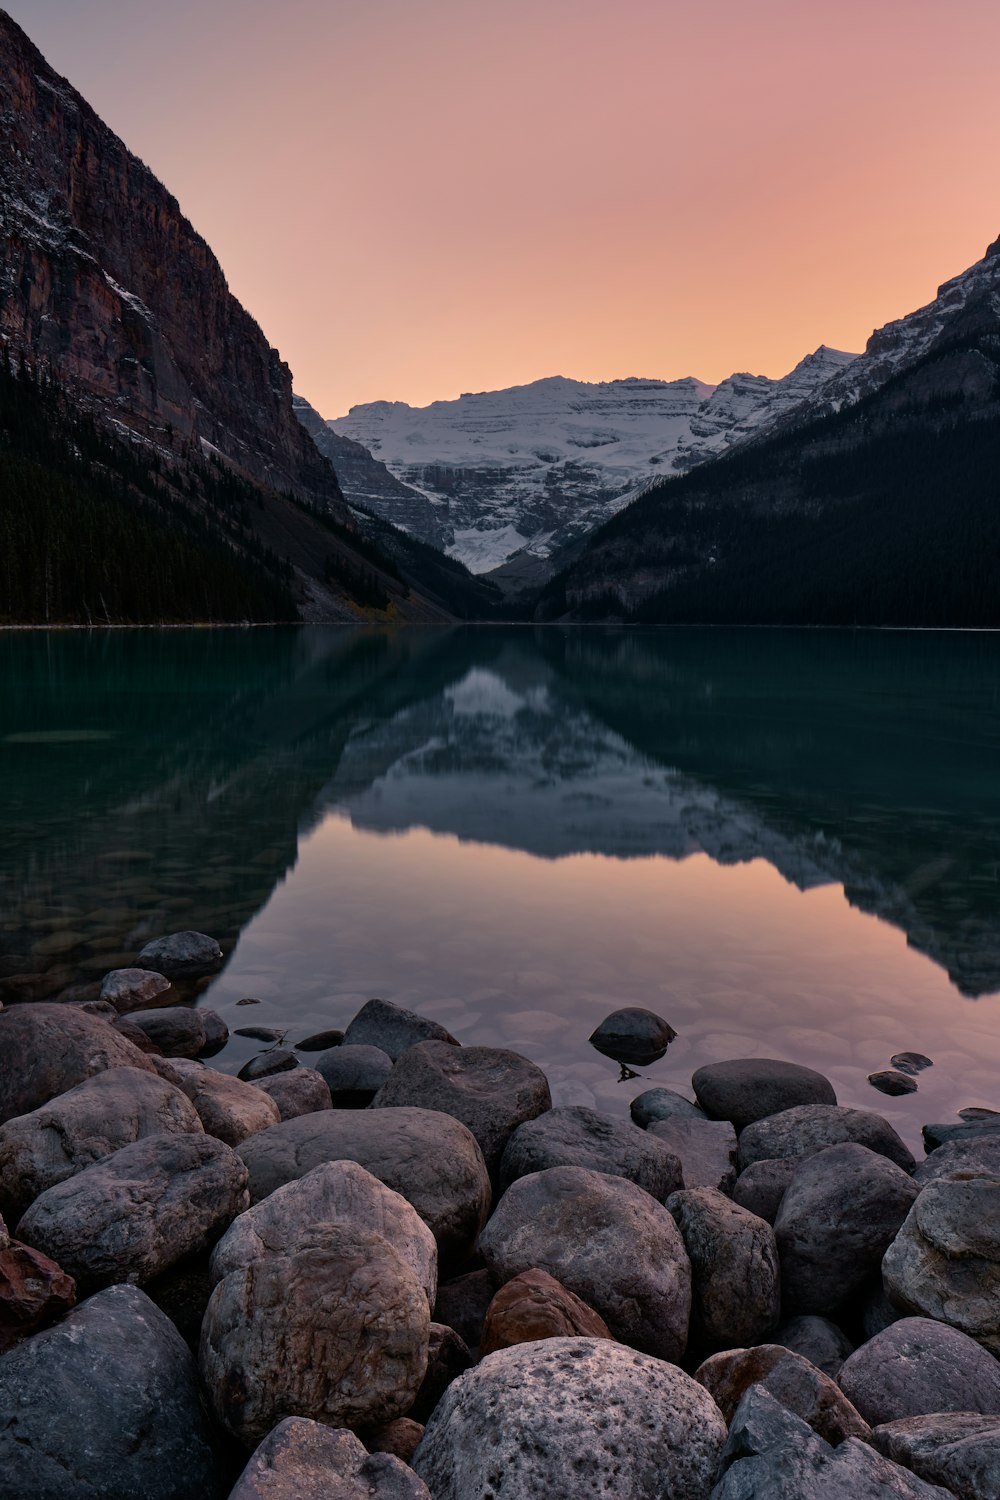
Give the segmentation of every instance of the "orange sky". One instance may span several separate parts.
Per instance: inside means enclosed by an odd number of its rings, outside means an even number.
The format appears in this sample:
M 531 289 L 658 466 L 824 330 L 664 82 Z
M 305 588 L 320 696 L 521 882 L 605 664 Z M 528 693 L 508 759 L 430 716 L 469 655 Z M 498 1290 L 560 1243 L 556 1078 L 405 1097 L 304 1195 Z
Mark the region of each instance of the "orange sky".
M 996 60 L 1000 53 L 1000 4 L 984 0 L 498 0 L 28 0 L 1 0 L 47 55 L 162 178 L 219 255 L 233 288 L 292 366 L 297 388 L 330 417 L 373 398 L 426 401 L 560 374 L 589 380 L 631 375 L 720 379 L 735 369 L 780 375 L 821 342 L 859 350 L 873 327 L 930 299 L 938 283 L 978 258 L 1000 229 Z

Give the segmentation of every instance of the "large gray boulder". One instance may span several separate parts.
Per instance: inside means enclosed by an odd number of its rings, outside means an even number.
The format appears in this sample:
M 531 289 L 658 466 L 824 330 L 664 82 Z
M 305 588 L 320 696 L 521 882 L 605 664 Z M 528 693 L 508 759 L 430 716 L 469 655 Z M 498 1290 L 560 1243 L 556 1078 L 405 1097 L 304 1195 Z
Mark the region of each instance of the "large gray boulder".
M 738 1207 L 722 1193 L 709 1187 L 678 1192 L 669 1197 L 666 1205 L 679 1227 L 692 1268 L 692 1309 L 689 1338 L 694 1347 L 706 1351 L 759 1344 L 778 1323 L 780 1312 L 779 1260 L 774 1230 L 763 1220 Z
M 131 1286 L 115 1286 L 95 1295 L 69 1313 L 58 1325 L 35 1335 L 0 1358 L 0 1493 L 12 1500 L 160 1500 L 222 1500 L 226 1490 L 212 1432 L 201 1399 L 194 1362 L 180 1334 L 144 1293 Z
M 783 1304 L 786 1313 L 831 1314 L 878 1270 L 883 1255 L 902 1225 L 919 1189 L 910 1176 L 886 1158 L 859 1144 L 834 1145 L 803 1159 L 783 1197 L 774 1226 L 780 1254 Z
M 763 1344 L 751 1348 L 733 1349 L 712 1356 L 696 1369 L 695 1378 L 709 1390 L 727 1422 L 731 1422 L 745 1394 L 751 1387 L 759 1386 L 799 1417 L 824 1440 L 835 1445 L 849 1437 L 868 1438 L 869 1426 L 835 1382 L 799 1354 L 774 1344 Z
M 239 1216 L 216 1244 L 210 1260 L 213 1282 L 270 1254 L 286 1254 L 323 1245 L 330 1225 L 350 1225 L 382 1235 L 397 1251 L 426 1291 L 429 1309 L 433 1309 L 437 1291 L 437 1250 L 433 1234 L 410 1203 L 353 1161 L 324 1162 L 301 1177 L 286 1184 Z
M 351 1225 L 327 1224 L 321 1245 L 268 1254 L 226 1274 L 212 1293 L 203 1321 L 199 1359 L 201 1374 L 214 1413 L 228 1430 L 243 1443 L 258 1443 L 283 1415 L 305 1416 L 335 1426 L 354 1427 L 381 1423 L 406 1414 L 420 1388 L 427 1366 L 430 1313 L 426 1291 L 399 1252 L 378 1233 Z
M 366 1002 L 348 1025 L 343 1036 L 343 1045 L 371 1045 L 379 1048 L 395 1060 L 410 1047 L 423 1041 L 434 1040 L 458 1046 L 457 1040 L 442 1026 L 390 1001 L 376 998 Z
M 386 1052 L 376 1046 L 358 1044 L 354 1045 L 339 1045 L 321 1053 L 314 1059 L 314 1067 L 327 1084 L 332 1108 L 365 1108 L 372 1102 L 393 1071 L 393 1061 Z
M 680 1162 L 684 1189 L 693 1189 L 702 1187 L 716 1189 L 731 1196 L 736 1180 L 737 1139 L 734 1127 L 727 1121 L 712 1121 L 698 1117 L 687 1117 L 679 1114 L 670 1118 L 652 1123 L 648 1128 L 648 1133 L 662 1142 Z
M 431 1418 L 412 1464 L 437 1500 L 542 1500 L 708 1500 L 718 1457 L 726 1436 L 723 1419 L 707 1393 L 677 1367 L 600 1339 L 556 1338 L 518 1345 L 493 1353 L 451 1385 Z
M 547 1077 L 536 1065 L 515 1052 L 487 1047 L 458 1047 L 442 1041 L 426 1041 L 410 1048 L 401 1055 L 374 1100 L 373 1108 L 415 1106 L 438 1110 L 462 1121 L 476 1137 L 490 1172 L 494 1172 L 513 1132 L 552 1107 Z
M 760 1386 L 754 1385 L 745 1394 L 733 1419 L 729 1435 L 720 1460 L 717 1483 L 711 1500 L 952 1500 L 945 1491 L 929 1485 L 875 1451 L 864 1441 L 852 1436 L 833 1448 L 815 1433 L 807 1424 Z
M 55 1260 L 86 1291 L 120 1282 L 144 1283 L 182 1259 L 208 1247 L 248 1204 L 247 1175 L 242 1161 L 229 1147 L 205 1133 L 147 1137 L 123 1148 L 41 1194 L 20 1221 L 16 1236 Z
M 908 1173 L 912 1173 L 915 1165 L 913 1154 L 889 1123 L 873 1111 L 826 1104 L 797 1106 L 763 1118 L 750 1125 L 742 1132 L 739 1142 L 739 1163 L 741 1172 L 756 1162 L 769 1159 L 806 1157 L 829 1146 L 851 1142 L 862 1145 L 894 1162 Z
M 130 1042 L 105 1021 L 73 1006 L 41 1003 L 21 1004 L 0 1010 L 0 1124 L 30 1112 L 96 1074 L 114 1068 L 129 1067 L 152 1073 L 151 1062 Z
M 221 948 L 216 940 L 204 934 L 193 931 L 182 931 L 158 938 L 146 944 L 136 958 L 135 967 L 156 971 L 170 979 L 192 979 L 216 972 L 222 965 L 223 956 Z
M 925 1186 L 885 1255 L 882 1267 L 884 1283 L 891 1298 L 901 1309 L 945 1322 L 979 1341 L 994 1354 L 1000 1355 L 1000 1181 L 990 1178 L 942 1178 Z
M 496 1282 L 503 1283 L 533 1267 L 546 1271 L 601 1315 L 616 1338 L 664 1359 L 679 1360 L 686 1346 L 691 1305 L 691 1270 L 684 1244 L 671 1214 L 649 1194 L 626 1179 L 578 1167 L 556 1167 L 521 1178 L 507 1190 L 480 1239 L 480 1251 Z
M 826 1318 L 807 1314 L 792 1318 L 783 1323 L 770 1336 L 771 1343 L 780 1345 L 804 1357 L 825 1374 L 835 1379 L 846 1358 L 853 1352 L 854 1346 L 840 1327 Z
M 800 1164 L 798 1158 L 779 1158 L 759 1161 L 738 1174 L 732 1193 L 735 1202 L 773 1225 L 777 1217 L 785 1192 Z
M 956 1139 L 937 1148 L 919 1164 L 914 1173 L 915 1180 L 923 1187 L 936 1180 L 947 1177 L 990 1177 L 1000 1180 L 1000 1134 L 992 1133 L 966 1139 Z
M 258 1079 L 253 1086 L 265 1093 L 276 1105 L 282 1120 L 290 1119 L 319 1110 L 330 1109 L 333 1104 L 330 1089 L 323 1076 L 312 1067 L 301 1067 L 284 1071 Z
M 838 1103 L 833 1087 L 823 1075 L 801 1065 L 772 1059 L 752 1058 L 730 1060 L 702 1066 L 693 1076 L 692 1082 L 698 1102 L 710 1118 L 730 1120 L 739 1132 L 757 1120 L 798 1105 Z
M 249 1169 L 252 1201 L 259 1202 L 278 1187 L 301 1176 L 324 1161 L 354 1160 L 411 1203 L 435 1236 L 442 1262 L 460 1261 L 469 1253 L 487 1216 L 491 1200 L 490 1179 L 481 1151 L 472 1133 L 452 1116 L 431 1110 L 401 1107 L 390 1110 L 331 1110 L 312 1113 L 280 1123 L 246 1140 L 239 1149 Z
M 259 1088 L 193 1060 L 172 1058 L 155 1062 L 157 1073 L 174 1083 L 188 1097 L 197 1113 L 206 1132 L 232 1147 L 238 1146 L 249 1136 L 280 1122 L 280 1112 L 276 1103 Z
M 19 1220 L 34 1199 L 49 1188 L 129 1144 L 153 1134 L 202 1134 L 202 1124 L 192 1104 L 179 1089 L 155 1075 L 133 1068 L 115 1068 L 94 1075 L 30 1113 L 16 1117 L 0 1127 L 0 1207 L 13 1224 Z
M 228 1026 L 217 1012 L 209 1009 L 180 1005 L 147 1010 L 135 1010 L 128 1015 L 128 1026 L 139 1028 L 165 1057 L 191 1059 L 216 1053 L 225 1045 L 229 1037 Z
M 997 1417 L 947 1412 L 906 1418 L 877 1427 L 872 1434 L 872 1444 L 889 1458 L 911 1470 L 927 1483 L 943 1486 L 960 1500 L 997 1500 L 1000 1495 L 1000 1421 Z
M 228 1500 L 432 1500 L 429 1492 L 421 1480 L 400 1460 L 385 1453 L 370 1453 L 353 1433 L 300 1417 L 289 1417 L 279 1422 L 255 1450 Z
M 626 1121 L 580 1106 L 564 1106 L 548 1110 L 545 1114 L 520 1126 L 511 1136 L 500 1162 L 500 1185 L 502 1191 L 519 1178 L 558 1166 L 575 1166 L 628 1179 L 661 1201 L 683 1185 L 679 1159 L 659 1139 Z
M 872 1426 L 930 1413 L 965 1412 L 1000 1415 L 1000 1363 L 972 1338 L 945 1324 L 927 1318 L 911 1317 L 901 1319 L 858 1348 L 844 1363 L 837 1380 L 850 1400 Z

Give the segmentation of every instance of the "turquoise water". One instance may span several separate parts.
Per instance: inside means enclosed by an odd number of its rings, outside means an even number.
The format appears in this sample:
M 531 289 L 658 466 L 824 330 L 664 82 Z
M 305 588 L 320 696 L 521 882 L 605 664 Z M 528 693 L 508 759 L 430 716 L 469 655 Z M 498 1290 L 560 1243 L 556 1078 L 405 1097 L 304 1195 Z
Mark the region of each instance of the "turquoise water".
M 279 630 L 6 633 L 0 641 L 0 977 L 38 974 L 51 987 L 99 976 L 160 932 L 192 926 L 220 937 L 229 961 L 203 997 L 231 1022 L 287 1026 L 290 1038 L 345 1022 L 365 997 L 380 993 L 443 1020 L 462 1040 L 516 1047 L 543 1064 L 559 1099 L 622 1111 L 640 1086 L 684 1083 L 702 1061 L 734 1055 L 784 1055 L 824 1069 L 844 1102 L 878 1107 L 914 1140 L 921 1122 L 969 1104 L 1000 1105 L 1000 636 L 970 634 L 471 628 L 377 632 L 321 627 Z M 663 1013 L 680 1034 L 666 1056 L 631 1087 L 585 1040 L 607 1010 L 638 1003 Z M 888 1100 L 868 1086 L 866 1075 L 906 1048 L 934 1058 L 914 1097 Z M 236 1038 L 215 1063 L 235 1070 L 255 1046 Z

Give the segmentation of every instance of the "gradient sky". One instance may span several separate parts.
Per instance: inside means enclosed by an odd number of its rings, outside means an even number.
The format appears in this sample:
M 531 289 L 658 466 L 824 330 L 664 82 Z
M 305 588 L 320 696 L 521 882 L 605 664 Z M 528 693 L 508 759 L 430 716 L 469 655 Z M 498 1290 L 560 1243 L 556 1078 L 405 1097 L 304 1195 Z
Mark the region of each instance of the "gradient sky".
M 779 376 L 820 343 L 860 350 L 872 328 L 929 300 L 939 282 L 975 261 L 1000 230 L 1000 111 L 997 106 L 1000 6 L 992 0 L 560 0 L 93 0 L 0 0 L 106 120 L 162 178 L 219 256 L 233 288 L 292 366 L 296 387 L 329 417 L 358 402 L 387 397 L 419 403 L 560 374 L 591 380 L 633 375 L 719 379 L 736 369 Z

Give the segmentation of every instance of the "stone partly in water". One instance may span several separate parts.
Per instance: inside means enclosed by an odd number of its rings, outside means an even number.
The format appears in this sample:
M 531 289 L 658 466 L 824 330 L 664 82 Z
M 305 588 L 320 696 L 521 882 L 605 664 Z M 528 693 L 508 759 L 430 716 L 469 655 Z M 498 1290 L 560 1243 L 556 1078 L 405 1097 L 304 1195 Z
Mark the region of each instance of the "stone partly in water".
M 344 1033 L 342 1029 L 333 1028 L 312 1034 L 294 1044 L 296 1051 L 313 1052 L 321 1052 L 342 1044 L 344 1039 Z
M 379 1090 L 393 1072 L 393 1061 L 382 1049 L 370 1045 L 340 1045 L 323 1052 L 314 1059 L 313 1067 L 327 1083 L 332 1107 L 339 1108 L 365 1108 L 374 1100 Z
M 801 1313 L 831 1314 L 877 1272 L 883 1257 L 903 1223 L 919 1189 L 910 1176 L 885 1157 L 855 1143 L 830 1147 L 802 1160 L 785 1193 L 774 1225 L 781 1262 L 782 1298 L 786 1315 Z
M 1000 1414 L 1000 1363 L 972 1338 L 945 1324 L 927 1318 L 911 1317 L 899 1320 L 867 1342 L 845 1361 L 838 1378 L 843 1391 L 872 1426 L 928 1413 L 957 1412 Z
M 287 1049 L 271 1048 L 252 1058 L 241 1067 L 237 1075 L 240 1080 L 247 1082 L 254 1082 L 264 1077 L 299 1067 L 299 1060 L 295 1053 Z
M 217 972 L 223 961 L 222 949 L 216 940 L 204 934 L 192 931 L 182 931 L 156 939 L 145 945 L 136 959 L 136 967 L 155 971 L 172 980 L 197 978 Z
M 641 1128 L 646 1128 L 659 1121 L 677 1117 L 706 1118 L 703 1110 L 684 1096 L 670 1089 L 659 1087 L 644 1091 L 630 1102 L 630 1112 L 633 1122 Z
M 206 1134 L 148 1137 L 124 1148 L 42 1193 L 18 1224 L 17 1236 L 57 1261 L 85 1291 L 124 1281 L 139 1283 L 152 1279 L 182 1258 L 206 1248 L 248 1204 L 246 1169 L 238 1156 L 223 1143 Z
M 643 1066 L 651 1064 L 664 1056 L 670 1043 L 676 1038 L 677 1032 L 663 1018 L 648 1010 L 638 1007 L 625 1007 L 614 1012 L 603 1020 L 589 1038 L 590 1043 L 597 1051 L 621 1063 Z
M 958 1141 L 969 1141 L 1000 1134 L 1000 1115 L 990 1111 L 970 1117 L 972 1112 L 964 1110 L 959 1112 L 960 1118 L 957 1122 L 927 1123 L 921 1128 L 927 1152 L 931 1152 L 946 1144 Z
M 648 1133 L 662 1142 L 680 1163 L 684 1189 L 712 1188 L 731 1196 L 736 1180 L 737 1140 L 734 1128 L 728 1121 L 710 1121 L 704 1118 L 676 1116 L 652 1123 L 648 1128 Z
M 926 1482 L 944 1487 L 961 1500 L 995 1500 L 1000 1494 L 1000 1418 L 969 1413 L 961 1414 L 948 1412 L 907 1418 L 877 1427 L 872 1434 L 872 1444 L 889 1458 L 905 1466 Z
M 382 1235 L 355 1225 L 325 1224 L 321 1244 L 269 1253 L 227 1273 L 213 1291 L 203 1322 L 199 1361 L 204 1383 L 217 1418 L 241 1442 L 259 1442 L 283 1415 L 305 1416 L 335 1426 L 353 1427 L 384 1422 L 407 1413 L 419 1389 L 427 1367 L 430 1313 L 426 1291 L 400 1253 Z
M 503 1283 L 535 1267 L 546 1271 L 599 1313 L 616 1338 L 663 1359 L 678 1360 L 685 1351 L 691 1307 L 691 1267 L 680 1233 L 667 1209 L 627 1179 L 577 1167 L 555 1167 L 517 1180 L 504 1195 L 480 1239 L 480 1251 L 495 1280 Z
M 666 1205 L 679 1227 L 691 1263 L 692 1287 L 691 1346 L 704 1352 L 759 1344 L 778 1323 L 780 1308 L 779 1261 L 774 1231 L 768 1223 L 739 1207 L 718 1190 L 703 1188 L 678 1192 L 669 1197 Z
M 180 1334 L 144 1293 L 132 1286 L 117 1286 L 98 1293 L 69 1313 L 58 1325 L 39 1333 L 0 1358 L 0 1472 L 4 1494 L 20 1500 L 44 1496 L 48 1500 L 81 1500 L 82 1496 L 141 1496 L 143 1500 L 220 1500 L 227 1492 L 212 1432 L 205 1413 L 192 1357 Z
M 75 1282 L 53 1260 L 28 1246 L 12 1241 L 4 1234 L 5 1244 L 0 1244 L 0 1355 L 4 1354 L 23 1338 L 35 1332 L 68 1311 L 75 1303 Z
M 229 1039 L 228 1028 L 222 1017 L 212 1010 L 186 1006 L 173 1006 L 144 1011 L 133 1011 L 128 1018 L 129 1024 L 142 1030 L 164 1056 L 191 1059 L 213 1055 L 221 1050 Z
M 491 1202 L 490 1180 L 481 1151 L 472 1133 L 454 1117 L 430 1110 L 401 1107 L 389 1110 L 331 1110 L 315 1112 L 279 1124 L 250 1138 L 239 1148 L 249 1170 L 251 1197 L 256 1203 L 283 1184 L 300 1177 L 324 1161 L 355 1160 L 412 1204 L 435 1236 L 443 1264 L 464 1262 L 485 1222 Z
M 117 1012 L 122 1014 L 156 1005 L 162 996 L 172 996 L 172 982 L 163 975 L 154 971 L 140 968 L 128 968 L 111 971 L 105 976 L 99 989 L 99 999 L 113 1005 Z
M 235 1148 L 251 1135 L 279 1122 L 280 1112 L 276 1104 L 257 1087 L 195 1061 L 183 1059 L 171 1059 L 155 1064 L 161 1076 L 174 1082 L 191 1101 L 206 1132 Z
M 0 1207 L 15 1224 L 42 1192 L 134 1141 L 153 1135 L 200 1134 L 203 1127 L 194 1107 L 178 1088 L 156 1075 L 132 1068 L 116 1068 L 94 1075 L 30 1113 L 15 1118 L 0 1127 Z
M 697 1070 L 692 1080 L 698 1102 L 710 1117 L 730 1120 L 739 1132 L 758 1120 L 798 1105 L 811 1104 L 837 1104 L 834 1088 L 824 1076 L 802 1065 L 772 1059 L 752 1058 L 731 1060 L 707 1065 Z
M 353 1433 L 301 1417 L 286 1417 L 260 1442 L 230 1495 L 228 1500 L 432 1500 L 424 1483 L 398 1459 L 381 1452 L 373 1456 Z
M 749 1126 L 742 1132 L 739 1143 L 739 1160 L 741 1172 L 760 1160 L 805 1157 L 830 1146 L 851 1142 L 862 1145 L 894 1162 L 906 1172 L 912 1172 L 915 1165 L 913 1154 L 888 1122 L 872 1111 L 832 1105 L 808 1105 L 795 1107 L 767 1117 Z
M 399 1058 L 374 1101 L 375 1108 L 417 1105 L 450 1114 L 464 1123 L 476 1137 L 490 1171 L 494 1173 L 512 1133 L 552 1108 L 547 1076 L 533 1063 L 513 1051 L 488 1047 L 457 1047 L 441 1041 L 426 1041 L 407 1049 Z
M 371 1045 L 379 1048 L 395 1060 L 411 1046 L 424 1041 L 440 1041 L 457 1046 L 457 1040 L 441 1025 L 384 999 L 370 999 L 347 1026 L 342 1043 L 350 1045 Z
M 900 1096 L 916 1092 L 918 1087 L 916 1080 L 907 1074 L 890 1070 L 881 1070 L 868 1075 L 868 1081 L 870 1085 L 887 1096 Z
M 276 1104 L 281 1120 L 296 1118 L 301 1115 L 332 1108 L 333 1103 L 329 1087 L 322 1075 L 312 1067 L 301 1067 L 257 1079 L 253 1086 L 265 1093 Z
M 708 1500 L 718 1457 L 726 1437 L 724 1421 L 707 1393 L 679 1369 L 602 1339 L 556 1338 L 514 1346 L 493 1354 L 452 1384 L 433 1415 L 412 1463 L 437 1500 L 480 1500 L 488 1494 L 502 1500 L 626 1497 L 630 1500 Z
M 544 1270 L 532 1269 L 513 1278 L 498 1291 L 489 1306 L 484 1323 L 480 1348 L 481 1358 L 500 1349 L 535 1340 L 554 1337 L 583 1337 L 610 1338 L 614 1337 L 601 1316 Z
M 994 1354 L 1000 1356 L 1000 1180 L 978 1177 L 969 1179 L 942 1178 L 924 1187 L 885 1256 L 882 1269 L 886 1288 L 894 1302 L 905 1311 L 939 1320 L 976 1339 Z
M 664 1143 L 629 1122 L 580 1106 L 564 1106 L 555 1108 L 522 1125 L 511 1135 L 500 1164 L 500 1186 L 505 1189 L 518 1179 L 556 1166 L 575 1166 L 630 1180 L 662 1202 L 670 1193 L 679 1190 L 683 1181 L 679 1160 Z
M 703 1363 L 695 1373 L 695 1378 L 709 1390 L 727 1421 L 731 1422 L 744 1395 L 753 1385 L 761 1386 L 825 1440 L 835 1445 L 852 1436 L 867 1439 L 870 1427 L 833 1380 L 800 1355 L 778 1345 L 764 1344 L 758 1346 L 720 1352 Z
M 109 1024 L 75 1007 L 56 1004 L 30 1004 L 0 1011 L 0 1123 L 34 1110 L 92 1076 L 112 1068 L 131 1067 L 152 1073 L 152 1064 Z
M 915 1052 L 903 1052 L 893 1055 L 890 1060 L 891 1067 L 899 1072 L 914 1075 L 934 1065 L 932 1060 L 925 1055 Z

